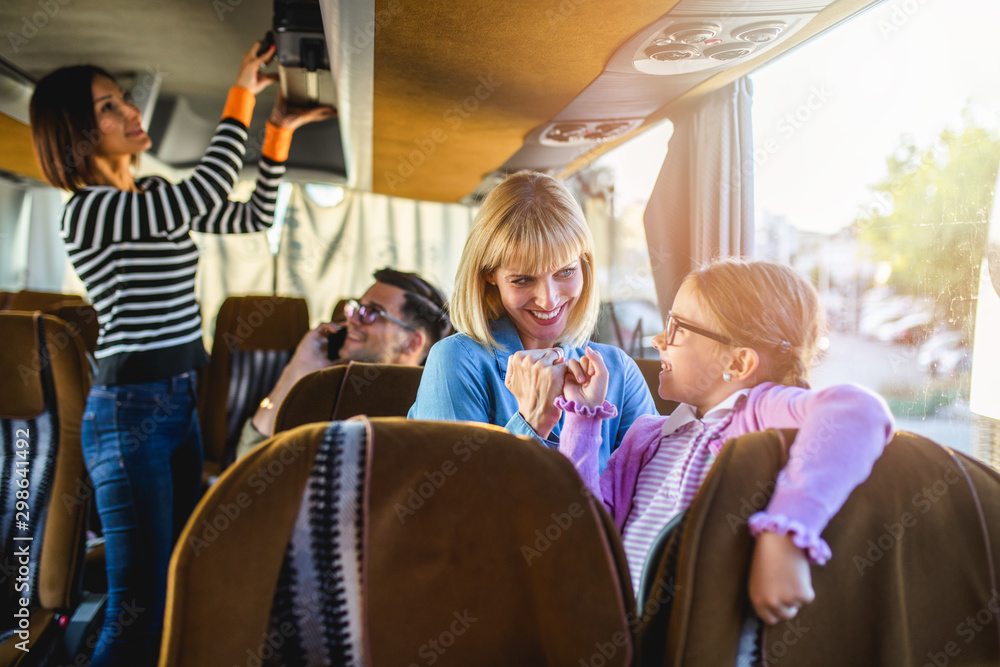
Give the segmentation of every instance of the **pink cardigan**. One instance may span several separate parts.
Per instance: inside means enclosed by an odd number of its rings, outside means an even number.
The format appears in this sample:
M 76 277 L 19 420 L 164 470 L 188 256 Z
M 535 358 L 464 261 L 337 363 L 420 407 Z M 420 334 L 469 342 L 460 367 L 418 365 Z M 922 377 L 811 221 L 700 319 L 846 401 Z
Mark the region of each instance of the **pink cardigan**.
M 818 391 L 767 383 L 752 388 L 748 396 L 735 407 L 731 422 L 709 446 L 716 456 L 727 441 L 743 434 L 773 428 L 799 428 L 786 465 L 777 478 L 776 488 L 765 511 L 754 514 L 748 522 L 754 535 L 764 530 L 793 535 L 793 543 L 806 550 L 813 561 L 822 564 L 830 557 L 829 547 L 819 535 L 856 486 L 868 478 L 873 465 L 892 436 L 894 428 L 892 417 L 885 402 L 871 391 L 855 385 L 839 385 Z M 600 445 L 600 421 L 613 407 L 590 410 L 565 401 L 566 419 L 560 439 L 560 450 L 572 461 L 591 492 L 602 501 L 622 532 L 631 509 L 639 472 L 652 458 L 662 438 L 661 430 L 667 416 L 641 416 L 626 433 L 621 445 L 612 455 L 604 472 L 599 474 L 596 454 Z

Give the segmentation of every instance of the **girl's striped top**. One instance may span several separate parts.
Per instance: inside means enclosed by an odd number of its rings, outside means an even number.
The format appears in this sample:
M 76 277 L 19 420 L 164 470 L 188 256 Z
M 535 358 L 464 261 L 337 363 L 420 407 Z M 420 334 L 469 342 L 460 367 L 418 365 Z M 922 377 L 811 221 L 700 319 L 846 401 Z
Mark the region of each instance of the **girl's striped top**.
M 138 192 L 124 191 L 111 186 L 89 186 L 74 192 L 64 211 L 61 230 L 72 263 L 87 289 L 99 317 L 100 333 L 97 349 L 98 370 L 95 385 L 117 385 L 156 381 L 200 367 L 208 361 L 202 340 L 200 310 L 195 298 L 195 276 L 200 252 L 188 232 L 225 234 L 262 231 L 272 225 L 279 182 L 285 170 L 283 160 L 288 150 L 269 150 L 266 138 L 254 192 L 248 203 L 228 200 L 243 163 L 254 99 L 245 88 L 233 88 L 226 111 L 203 158 L 189 178 L 175 185 L 158 176 L 137 179 Z M 282 133 L 268 124 L 267 133 Z M 281 160 L 269 158 L 277 152 Z

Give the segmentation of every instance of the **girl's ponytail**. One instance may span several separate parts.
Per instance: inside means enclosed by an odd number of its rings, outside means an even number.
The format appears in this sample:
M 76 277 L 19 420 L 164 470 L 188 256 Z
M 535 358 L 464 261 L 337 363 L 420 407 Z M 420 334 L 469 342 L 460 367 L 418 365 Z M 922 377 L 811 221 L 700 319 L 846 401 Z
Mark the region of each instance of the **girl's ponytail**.
M 809 368 L 806 362 L 799 355 L 797 349 L 793 348 L 788 352 L 789 358 L 787 364 L 787 369 L 783 378 L 779 383 L 790 386 L 796 386 L 808 389 L 810 386 L 808 380 Z

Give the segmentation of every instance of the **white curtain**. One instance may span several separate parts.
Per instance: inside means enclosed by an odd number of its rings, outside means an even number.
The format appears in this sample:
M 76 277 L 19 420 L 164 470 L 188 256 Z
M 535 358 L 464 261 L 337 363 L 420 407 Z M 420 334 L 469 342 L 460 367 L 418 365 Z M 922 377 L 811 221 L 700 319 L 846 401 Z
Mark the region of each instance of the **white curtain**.
M 54 188 L 27 184 L 15 185 L 0 181 L 0 289 L 15 291 L 22 289 L 83 294 L 85 290 L 73 275 L 71 280 L 67 280 L 68 257 L 60 232 L 60 223 L 66 195 Z
M 704 98 L 698 106 L 671 118 L 674 128 L 667 155 L 644 213 L 644 222 L 652 269 L 661 313 L 668 310 L 684 276 L 702 263 L 721 257 L 749 255 L 753 247 L 753 156 L 751 115 L 752 87 L 748 78 L 744 77 Z
M 198 284 L 206 341 L 210 342 L 218 309 L 227 295 L 251 294 L 302 297 L 307 300 L 312 324 L 328 320 L 336 303 L 343 298 L 360 297 L 373 281 L 372 272 L 385 266 L 418 273 L 450 295 L 464 243 L 471 227 L 476 210 L 467 206 L 415 201 L 347 190 L 341 203 L 324 207 L 311 199 L 303 185 L 292 185 L 277 255 L 273 256 L 265 233 L 226 236 L 196 235 L 201 251 Z
M 0 290 L 17 291 L 25 284 L 25 276 L 27 268 L 24 264 L 24 259 L 27 255 L 28 234 L 26 222 L 22 222 L 22 217 L 28 198 L 26 188 L 14 186 L 0 179 Z
M 197 283 L 197 295 L 203 319 L 203 331 L 206 347 L 211 348 L 217 314 L 226 297 L 232 295 L 273 295 L 274 275 L 274 261 L 265 231 L 260 233 L 224 235 L 191 233 L 201 252 L 198 268 Z
M 327 319 L 340 298 L 360 297 L 373 282 L 372 271 L 388 266 L 399 270 L 416 272 L 450 295 L 462 250 L 476 211 L 468 206 L 416 201 L 347 190 L 344 200 L 335 206 L 325 207 L 315 203 L 301 186 L 294 186 L 288 207 L 277 264 L 277 294 L 303 297 L 308 301 L 311 320 L 315 322 Z

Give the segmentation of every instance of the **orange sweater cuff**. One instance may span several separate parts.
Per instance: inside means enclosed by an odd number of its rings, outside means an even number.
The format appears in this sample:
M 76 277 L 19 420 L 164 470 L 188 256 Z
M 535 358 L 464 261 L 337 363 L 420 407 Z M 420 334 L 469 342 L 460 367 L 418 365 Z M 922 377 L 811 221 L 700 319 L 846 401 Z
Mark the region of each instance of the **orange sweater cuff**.
M 231 118 L 241 122 L 245 126 L 249 127 L 255 103 L 255 97 L 252 92 L 245 88 L 240 86 L 233 86 L 229 92 L 226 104 L 222 114 L 222 118 Z
M 266 124 L 265 135 L 262 148 L 262 154 L 266 157 L 277 162 L 285 162 L 287 159 L 294 130 L 290 128 L 277 127 L 268 121 Z

